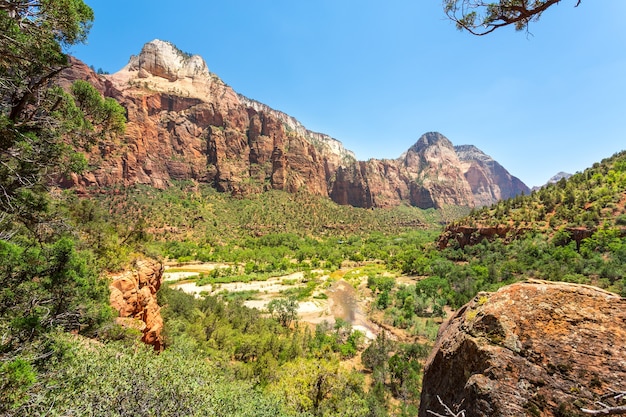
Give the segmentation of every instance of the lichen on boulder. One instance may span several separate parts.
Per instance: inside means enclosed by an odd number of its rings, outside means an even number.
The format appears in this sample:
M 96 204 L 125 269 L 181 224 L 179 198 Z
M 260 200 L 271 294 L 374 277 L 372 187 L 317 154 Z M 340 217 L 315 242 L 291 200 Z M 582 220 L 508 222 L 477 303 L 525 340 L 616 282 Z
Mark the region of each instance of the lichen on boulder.
M 582 416 L 581 408 L 594 408 L 594 402 L 610 389 L 626 391 L 626 299 L 592 286 L 532 280 L 507 286 L 494 293 L 482 293 L 462 308 L 441 328 L 434 349 L 426 364 L 419 416 L 433 415 L 428 410 L 445 415 L 437 396 L 448 406 L 461 405 L 467 416 Z

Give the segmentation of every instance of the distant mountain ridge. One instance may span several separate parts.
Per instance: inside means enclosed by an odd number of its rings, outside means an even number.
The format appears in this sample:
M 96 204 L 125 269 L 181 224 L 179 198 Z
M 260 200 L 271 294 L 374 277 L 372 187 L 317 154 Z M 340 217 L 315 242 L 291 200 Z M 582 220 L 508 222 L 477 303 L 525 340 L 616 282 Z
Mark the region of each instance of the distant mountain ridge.
M 549 179 L 544 185 L 540 186 L 535 186 L 530 190 L 534 191 L 538 190 L 548 185 L 557 183 L 561 180 L 564 179 L 566 180 L 570 178 L 573 174 L 568 173 L 561 171 L 556 174 Z
M 90 170 L 82 176 L 74 176 L 63 184 L 84 190 L 121 185 L 146 184 L 162 188 L 168 186 L 172 180 L 192 180 L 210 184 L 220 191 L 243 195 L 276 189 L 294 192 L 303 189 L 314 194 L 331 197 L 336 203 L 364 207 L 385 207 L 406 204 L 424 208 L 452 205 L 473 207 L 487 205 L 529 190 L 520 180 L 510 175 L 502 166 L 473 146 L 454 147 L 448 139 L 436 132 L 426 133 L 398 159 L 357 161 L 353 152 L 346 149 L 341 142 L 327 135 L 310 131 L 293 117 L 237 93 L 210 72 L 201 56 L 185 54 L 168 42 L 155 40 L 145 44 L 139 56 L 133 56 L 125 67 L 115 74 L 98 76 L 81 62 L 72 59 L 72 67 L 61 75 L 65 85 L 76 79 L 88 79 L 105 95 L 117 99 L 127 110 L 128 123 L 125 137 L 117 142 L 105 143 L 88 155 Z

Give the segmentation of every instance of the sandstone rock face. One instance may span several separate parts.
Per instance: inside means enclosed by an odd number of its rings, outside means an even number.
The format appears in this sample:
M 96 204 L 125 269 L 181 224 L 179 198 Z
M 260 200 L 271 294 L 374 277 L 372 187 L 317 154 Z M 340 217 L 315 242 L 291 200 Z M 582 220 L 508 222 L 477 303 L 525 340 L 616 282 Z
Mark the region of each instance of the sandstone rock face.
M 119 314 L 118 323 L 124 326 L 136 328 L 142 332 L 142 342 L 154 346 L 155 350 L 161 351 L 163 341 L 162 337 L 163 321 L 157 301 L 156 294 L 160 287 L 162 281 L 163 267 L 160 263 L 150 260 L 137 260 L 135 264 L 133 270 L 114 276 L 110 286 L 110 304 Z
M 486 179 L 477 189 L 481 196 L 475 197 L 462 164 L 449 140 L 438 133 L 427 133 L 399 159 L 360 161 L 337 140 L 323 134 L 309 131 L 293 117 L 238 94 L 210 71 L 202 58 L 184 53 L 168 42 L 155 40 L 146 44 L 138 56 L 133 56 L 125 67 L 114 75 L 98 76 L 83 64 L 73 59 L 71 68 L 62 74 L 62 84 L 66 86 L 74 79 L 90 80 L 104 95 L 115 98 L 126 108 L 128 121 L 125 137 L 100 144 L 88 157 L 91 170 L 84 175 L 74 176 L 62 184 L 84 191 L 122 185 L 145 184 L 160 188 L 167 187 L 174 180 L 192 180 L 210 184 L 220 191 L 243 195 L 277 189 L 292 192 L 303 189 L 313 194 L 330 197 L 338 203 L 362 207 L 388 207 L 407 203 L 421 208 L 440 207 L 447 204 L 467 206 L 492 202 L 504 194 L 499 190 L 491 190 L 499 182 Z M 481 175 L 489 176 L 484 169 Z
M 258 193 L 271 189 L 294 191 L 304 188 L 315 194 L 328 196 L 326 176 L 344 161 L 353 163 L 355 157 L 337 141 L 324 135 L 307 131 L 294 119 L 240 96 L 209 71 L 202 58 L 185 54 L 169 43 L 157 40 L 147 43 L 139 55 L 131 58 L 129 64 L 117 73 L 105 78 L 96 78 L 102 85 L 98 87 L 105 95 L 114 97 L 126 108 L 128 122 L 125 136 L 114 143 L 103 144 L 88 157 L 92 170 L 85 175 L 72 177 L 70 184 L 83 190 L 121 185 L 146 184 L 161 188 L 167 187 L 173 180 L 186 179 L 210 183 L 219 190 L 236 194 Z M 78 62 L 63 78 L 86 79 L 89 69 Z
M 479 207 L 490 205 L 500 200 L 511 198 L 521 194 L 529 194 L 530 190 L 522 181 L 513 176 L 491 157 L 485 154 L 473 145 L 463 145 L 454 147 L 460 161 L 460 165 L 465 177 L 471 188 L 474 199 L 474 206 Z
M 426 198 L 427 203 L 436 202 L 435 207 L 443 204 L 472 206 L 473 197 L 468 183 L 464 180 L 464 176 L 460 169 L 460 162 L 450 141 L 440 133 L 431 132 L 422 136 L 404 155 L 403 165 L 407 170 L 411 179 L 411 183 L 422 185 L 417 191 L 416 196 L 411 198 L 412 204 L 419 207 L 423 205 L 420 199 Z
M 474 206 L 474 199 L 471 189 L 462 172 L 460 162 L 450 141 L 440 133 L 430 132 L 425 134 L 406 152 L 400 158 L 393 160 L 378 160 L 372 159 L 357 166 L 346 169 L 339 169 L 331 184 L 331 198 L 341 204 L 349 204 L 360 207 L 388 207 L 408 203 L 419 208 L 439 208 L 445 205 Z
M 438 401 L 437 396 L 450 406 L 460 403 L 467 416 L 582 416 L 579 407 L 595 409 L 594 401 L 611 389 L 626 391 L 626 299 L 594 287 L 574 284 L 533 281 L 509 285 L 494 293 L 482 293 L 461 309 L 441 328 L 433 351 L 426 364 L 419 416 L 424 417 L 431 415 L 427 410 L 446 415 Z
M 138 71 L 139 78 L 147 78 L 151 75 L 164 78 L 171 82 L 186 78 L 197 78 L 202 81 L 208 78 L 210 74 L 205 62 L 197 55 L 191 56 L 179 51 L 176 47 L 169 43 L 157 39 L 144 45 L 144 46 L 139 56 L 133 56 L 128 64 L 127 69 L 133 71 Z

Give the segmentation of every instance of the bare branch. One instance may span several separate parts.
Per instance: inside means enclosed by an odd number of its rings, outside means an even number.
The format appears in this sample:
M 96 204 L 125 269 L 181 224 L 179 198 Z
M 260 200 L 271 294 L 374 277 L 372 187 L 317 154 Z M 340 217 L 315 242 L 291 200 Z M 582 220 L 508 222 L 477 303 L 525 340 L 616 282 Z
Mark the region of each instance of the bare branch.
M 455 413 L 455 412 L 450 409 L 450 407 L 445 404 L 442 400 L 438 394 L 437 398 L 441 406 L 445 409 L 446 413 L 447 414 L 443 415 L 437 413 L 430 410 L 427 410 L 427 412 L 438 417 L 465 417 L 465 410 L 462 410 Z M 462 403 L 462 401 L 460 405 L 455 405 L 455 407 L 458 411 L 458 409 Z
M 581 411 L 586 414 L 593 415 L 603 416 L 614 415 L 626 414 L 626 405 L 608 405 L 598 400 L 595 404 L 602 408 L 594 410 L 595 409 L 588 409 L 582 408 Z M 620 402 L 626 398 L 626 391 L 617 391 L 609 388 L 610 393 L 606 394 L 601 397 L 602 400 L 606 400 L 611 399 L 616 403 Z
M 626 414 L 626 406 L 608 407 L 597 410 L 587 409 L 584 408 L 580 410 L 585 414 L 602 416 L 613 415 Z
M 539 0 L 532 2 L 524 0 L 501 0 L 497 1 L 473 0 L 444 0 L 444 11 L 449 18 L 456 23 L 457 28 L 466 30 L 474 35 L 481 36 L 488 34 L 501 27 L 512 25 L 518 30 L 528 30 L 529 23 L 538 20 L 542 13 L 552 6 L 561 2 L 561 0 Z M 576 0 L 575 8 L 579 6 L 582 0 Z

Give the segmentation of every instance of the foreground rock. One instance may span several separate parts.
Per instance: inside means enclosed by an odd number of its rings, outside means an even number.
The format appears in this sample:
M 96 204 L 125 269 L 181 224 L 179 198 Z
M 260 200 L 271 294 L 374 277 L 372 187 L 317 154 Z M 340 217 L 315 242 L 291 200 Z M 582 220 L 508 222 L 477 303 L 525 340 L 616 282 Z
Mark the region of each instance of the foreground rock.
M 162 335 L 163 321 L 161 316 L 156 294 L 160 287 L 162 281 L 163 267 L 160 263 L 150 260 L 137 260 L 132 271 L 127 271 L 119 275 L 114 276 L 110 288 L 110 304 L 120 314 L 117 320 L 122 326 L 139 329 L 142 334 L 142 342 L 154 346 L 155 350 L 161 350 L 163 341 Z
M 534 281 L 510 285 L 490 294 L 481 294 L 457 312 L 441 329 L 434 350 L 426 364 L 419 416 L 431 416 L 428 410 L 447 416 L 437 397 L 450 406 L 458 405 L 466 411 L 465 416 L 582 416 L 581 408 L 596 409 L 595 401 L 611 390 L 626 391 L 626 299 L 594 287 L 571 284 Z

